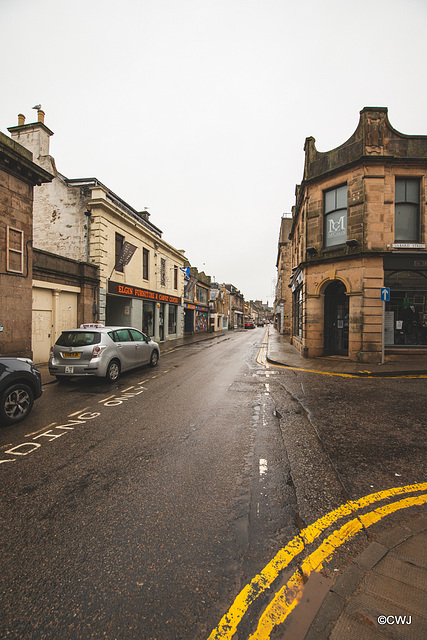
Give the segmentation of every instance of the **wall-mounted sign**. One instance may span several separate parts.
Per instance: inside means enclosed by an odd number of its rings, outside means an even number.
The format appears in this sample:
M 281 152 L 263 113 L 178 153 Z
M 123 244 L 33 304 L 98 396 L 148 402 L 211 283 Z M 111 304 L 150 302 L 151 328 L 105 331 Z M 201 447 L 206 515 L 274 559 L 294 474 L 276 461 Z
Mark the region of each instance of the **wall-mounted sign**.
M 196 304 L 186 303 L 184 303 L 184 308 L 187 309 L 195 310 L 199 311 L 208 312 L 209 310 L 209 308 L 204 306 L 200 306 Z
M 424 243 L 393 243 L 391 248 L 418 249 L 424 249 L 426 248 L 426 244 Z
M 115 268 L 117 269 L 118 266 L 125 266 L 129 263 L 135 252 L 136 248 L 137 247 L 126 241 L 123 244 L 121 251 L 116 261 Z
M 163 302 L 180 305 L 181 303 L 181 298 L 179 297 L 140 288 L 135 286 L 109 281 L 108 284 L 108 293 L 128 297 L 143 299 L 154 301 Z

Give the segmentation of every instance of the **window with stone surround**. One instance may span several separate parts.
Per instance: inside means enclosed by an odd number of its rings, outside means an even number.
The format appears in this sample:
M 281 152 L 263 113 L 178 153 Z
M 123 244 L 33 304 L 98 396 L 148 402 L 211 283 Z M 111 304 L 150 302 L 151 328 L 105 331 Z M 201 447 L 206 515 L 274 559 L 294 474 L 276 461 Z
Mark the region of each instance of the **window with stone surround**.
M 328 248 L 345 244 L 347 240 L 347 186 L 346 184 L 324 192 L 324 247 Z
M 15 273 L 23 273 L 24 267 L 24 234 L 21 230 L 8 226 L 7 227 L 7 266 L 6 264 L 7 271 Z
M 143 248 L 143 279 L 145 280 L 149 280 L 149 250 L 145 248 Z
M 408 179 L 396 178 L 395 183 L 395 243 L 418 243 L 420 240 L 420 183 L 418 179 Z

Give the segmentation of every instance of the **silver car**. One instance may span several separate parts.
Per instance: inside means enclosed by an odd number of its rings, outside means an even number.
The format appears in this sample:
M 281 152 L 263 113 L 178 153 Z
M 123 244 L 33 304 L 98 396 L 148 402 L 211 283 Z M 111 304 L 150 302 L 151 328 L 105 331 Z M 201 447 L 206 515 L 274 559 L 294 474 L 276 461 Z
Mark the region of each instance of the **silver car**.
M 114 382 L 122 372 L 147 364 L 153 367 L 157 365 L 160 354 L 159 345 L 146 335 L 134 328 L 110 326 L 111 327 L 88 327 L 64 331 L 51 349 L 49 363 L 49 372 L 61 382 L 69 377 L 93 375 L 106 378 L 109 382 Z

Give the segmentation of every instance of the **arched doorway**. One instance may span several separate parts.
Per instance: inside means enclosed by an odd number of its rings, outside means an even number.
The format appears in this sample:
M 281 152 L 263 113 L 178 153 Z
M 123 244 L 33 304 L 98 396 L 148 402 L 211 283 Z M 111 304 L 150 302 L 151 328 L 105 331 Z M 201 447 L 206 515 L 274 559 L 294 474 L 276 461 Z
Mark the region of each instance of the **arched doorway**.
M 349 333 L 349 299 L 346 293 L 345 285 L 340 281 L 334 281 L 327 286 L 325 291 L 324 306 L 324 355 L 348 355 Z

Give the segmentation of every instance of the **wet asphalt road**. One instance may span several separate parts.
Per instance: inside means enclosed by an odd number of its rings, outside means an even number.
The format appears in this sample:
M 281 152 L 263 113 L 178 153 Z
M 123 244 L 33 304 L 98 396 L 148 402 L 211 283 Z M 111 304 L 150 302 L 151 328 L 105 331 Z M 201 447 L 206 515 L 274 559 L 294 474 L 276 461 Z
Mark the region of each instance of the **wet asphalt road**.
M 2 476 L 2 552 L 0 637 L 18 639 L 199 640 L 206 639 L 244 585 L 304 526 L 347 500 L 382 489 L 423 481 L 426 380 L 354 380 L 264 367 L 255 361 L 265 334 L 261 328 L 177 349 L 165 355 L 156 369 L 144 368 L 122 377 L 115 386 L 96 380 L 77 381 L 65 385 L 49 384 L 25 424 L 0 430 L 0 472 Z M 339 570 L 364 539 L 344 548 L 330 568 Z M 246 637 L 243 624 L 238 638 Z

